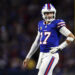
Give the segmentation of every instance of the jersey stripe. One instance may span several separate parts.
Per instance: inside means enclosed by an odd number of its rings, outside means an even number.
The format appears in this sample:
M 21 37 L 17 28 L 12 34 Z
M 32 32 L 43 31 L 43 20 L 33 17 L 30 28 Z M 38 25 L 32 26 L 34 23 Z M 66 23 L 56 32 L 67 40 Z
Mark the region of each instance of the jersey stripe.
M 64 24 L 60 24 L 62 25 L 58 25 L 57 28 L 64 26 L 67 26 Z
M 64 22 L 59 22 L 58 25 L 65 23 L 64 24 L 66 23 Z
M 61 23 L 59 24 L 58 25 L 58 26 L 64 24 L 66 23 Z
M 47 75 L 49 71 L 50 70 L 52 65 L 54 61 L 54 57 L 51 58 L 53 59 L 51 59 L 49 64 L 44 75 Z

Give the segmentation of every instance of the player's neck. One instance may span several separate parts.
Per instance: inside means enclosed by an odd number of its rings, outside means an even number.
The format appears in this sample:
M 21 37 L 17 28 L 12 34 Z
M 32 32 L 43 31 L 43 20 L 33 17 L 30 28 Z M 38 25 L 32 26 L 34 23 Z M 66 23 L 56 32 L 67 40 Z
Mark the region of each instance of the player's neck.
M 45 24 L 49 24 L 51 22 L 49 21 L 45 21 Z

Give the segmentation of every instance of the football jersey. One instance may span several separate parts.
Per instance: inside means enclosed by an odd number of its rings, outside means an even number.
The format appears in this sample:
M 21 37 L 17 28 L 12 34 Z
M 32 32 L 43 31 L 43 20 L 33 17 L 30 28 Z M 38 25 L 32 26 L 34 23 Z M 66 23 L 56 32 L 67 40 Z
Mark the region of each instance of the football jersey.
M 61 35 L 59 32 L 59 29 L 64 26 L 65 26 L 65 22 L 62 20 L 58 19 L 56 20 L 55 20 L 48 24 L 45 24 L 44 20 L 40 21 L 38 24 L 38 29 L 40 33 L 40 52 L 49 52 L 51 48 L 51 47 L 55 47 L 59 45 L 59 43 Z

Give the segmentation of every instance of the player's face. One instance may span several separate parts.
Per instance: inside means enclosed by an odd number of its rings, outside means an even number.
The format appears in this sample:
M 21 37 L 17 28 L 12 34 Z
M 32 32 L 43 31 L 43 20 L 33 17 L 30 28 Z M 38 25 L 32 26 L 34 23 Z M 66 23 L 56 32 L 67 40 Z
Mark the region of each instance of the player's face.
M 46 19 L 50 19 L 54 18 L 54 12 L 45 12 L 44 14 Z

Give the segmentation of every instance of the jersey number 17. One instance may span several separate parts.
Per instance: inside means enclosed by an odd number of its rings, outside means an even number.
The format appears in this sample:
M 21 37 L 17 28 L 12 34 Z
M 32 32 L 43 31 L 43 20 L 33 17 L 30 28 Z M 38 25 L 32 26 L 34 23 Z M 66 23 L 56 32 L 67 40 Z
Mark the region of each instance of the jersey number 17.
M 43 33 L 42 31 L 41 33 L 40 44 L 47 44 L 47 41 L 51 34 L 51 32 L 44 32 L 44 34 Z M 44 36 L 46 36 L 44 40 L 45 41 L 41 41 L 43 35 L 46 35 Z

